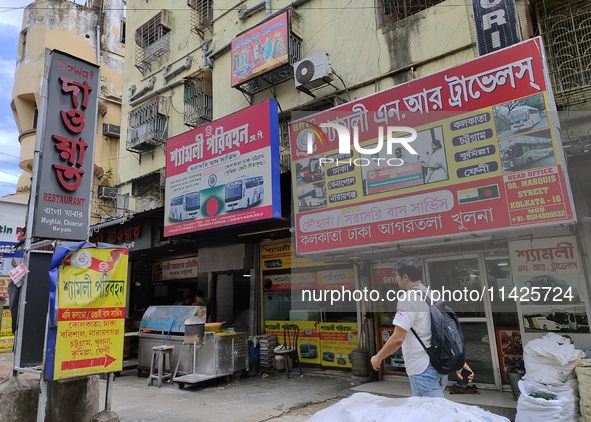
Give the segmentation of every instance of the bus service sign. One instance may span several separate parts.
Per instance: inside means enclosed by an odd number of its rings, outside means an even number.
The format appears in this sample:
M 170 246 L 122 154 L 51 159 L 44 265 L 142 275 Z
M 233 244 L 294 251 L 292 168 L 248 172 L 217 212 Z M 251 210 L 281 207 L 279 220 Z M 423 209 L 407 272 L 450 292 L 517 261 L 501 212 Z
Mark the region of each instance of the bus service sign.
M 297 254 L 316 254 L 411 241 L 462 236 L 477 236 L 496 231 L 555 225 L 574 221 L 572 196 L 565 171 L 552 96 L 540 38 L 535 38 L 465 63 L 330 109 L 294 120 L 290 124 L 290 140 Z M 351 134 L 351 147 L 342 151 L 342 132 Z M 417 131 L 411 142 L 402 126 Z
M 281 217 L 279 180 L 280 174 L 278 112 L 277 102 L 270 99 L 169 139 L 167 143 L 165 215 L 164 220 L 164 235 L 168 236 L 274 218 Z

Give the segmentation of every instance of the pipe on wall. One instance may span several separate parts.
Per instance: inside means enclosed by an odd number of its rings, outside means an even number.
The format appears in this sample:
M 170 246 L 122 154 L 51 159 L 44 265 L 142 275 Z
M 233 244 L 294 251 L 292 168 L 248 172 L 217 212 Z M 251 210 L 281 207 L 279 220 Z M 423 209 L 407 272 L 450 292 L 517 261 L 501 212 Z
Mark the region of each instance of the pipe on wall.
M 131 105 L 138 97 L 153 89 L 156 81 L 156 77 L 152 76 L 149 80 L 147 85 L 146 85 L 136 92 L 136 88 L 135 85 L 129 88 L 129 95 L 130 93 L 129 101 Z
M 130 99 L 129 104 L 132 107 L 153 97 L 160 94 L 181 84 L 184 84 L 184 80 L 179 80 L 166 85 L 165 85 L 155 91 L 148 94 L 140 98 Z
M 178 68 L 168 72 L 171 66 L 171 65 L 164 66 L 163 69 L 163 85 L 167 85 L 167 80 L 173 77 L 181 72 L 186 69 L 190 68 L 192 64 L 193 58 L 192 56 L 187 56 L 185 63 L 178 67 Z

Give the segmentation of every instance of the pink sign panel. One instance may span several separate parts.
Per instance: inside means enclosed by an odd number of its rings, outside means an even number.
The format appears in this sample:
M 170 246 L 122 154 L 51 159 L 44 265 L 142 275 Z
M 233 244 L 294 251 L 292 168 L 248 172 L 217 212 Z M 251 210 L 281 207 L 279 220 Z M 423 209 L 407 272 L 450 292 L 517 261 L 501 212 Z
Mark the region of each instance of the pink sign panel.
M 572 200 L 562 161 L 562 147 L 550 107 L 553 103 L 540 39 L 536 38 L 457 66 L 290 123 L 290 139 L 297 253 L 303 254 L 454 235 L 462 235 L 543 224 L 552 225 L 574 220 Z M 395 138 L 408 134 L 390 132 L 394 126 L 411 128 L 416 131 L 416 139 L 408 143 L 412 151 Z M 340 148 L 342 133 L 348 133 L 351 140 Z
M 240 224 L 272 218 L 281 218 L 279 150 L 278 107 L 274 100 L 266 100 L 257 104 L 167 140 L 166 147 L 166 189 L 164 235 L 170 236 L 207 229 Z
M 288 59 L 289 16 L 287 11 L 278 16 L 267 21 L 248 31 L 232 41 L 232 64 L 231 83 L 232 87 L 237 85 L 260 74 L 264 73 L 286 63 Z

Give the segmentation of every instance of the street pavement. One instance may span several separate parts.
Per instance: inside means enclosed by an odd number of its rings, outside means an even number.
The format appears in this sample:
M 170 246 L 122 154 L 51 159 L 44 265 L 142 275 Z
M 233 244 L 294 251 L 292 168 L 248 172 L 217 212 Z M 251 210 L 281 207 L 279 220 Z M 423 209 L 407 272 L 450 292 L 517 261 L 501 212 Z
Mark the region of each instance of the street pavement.
M 187 383 L 183 389 L 179 389 L 177 384 L 164 382 L 161 388 L 148 385 L 146 371 L 140 377 L 135 369 L 124 370 L 114 379 L 111 402 L 111 410 L 116 412 L 122 422 L 183 422 L 187 421 L 202 422 L 257 422 L 261 421 L 284 422 L 304 422 L 316 412 L 335 403 L 342 398 L 354 394 L 349 389 L 360 384 L 353 381 L 350 372 L 328 371 L 304 368 L 302 378 L 296 367 L 288 379 L 285 372 L 278 372 L 270 369 L 254 376 L 245 376 L 239 379 L 231 379 L 228 383 L 224 377 L 192 385 Z M 12 375 L 13 354 L 0 354 L 0 380 Z M 106 379 L 100 379 L 100 392 L 99 411 L 105 410 L 105 395 L 107 383 Z M 30 374 L 20 374 L 28 378 L 35 378 Z

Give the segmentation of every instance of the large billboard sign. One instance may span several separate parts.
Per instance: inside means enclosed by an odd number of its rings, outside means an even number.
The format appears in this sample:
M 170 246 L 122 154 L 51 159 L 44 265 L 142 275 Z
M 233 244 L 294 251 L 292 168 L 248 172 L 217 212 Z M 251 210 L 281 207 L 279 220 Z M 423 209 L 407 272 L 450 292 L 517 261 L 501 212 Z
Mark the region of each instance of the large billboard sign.
M 88 236 L 91 192 L 94 174 L 93 169 L 95 134 L 95 128 L 97 113 L 99 73 L 96 65 L 55 50 L 49 53 L 49 68 L 44 89 L 46 96 L 42 104 L 42 115 L 38 118 L 42 125 L 39 136 L 40 150 L 36 182 L 36 205 L 33 224 L 33 236 L 37 237 L 66 240 L 86 240 Z
M 60 246 L 55 251 L 49 271 L 50 291 L 49 322 L 44 375 L 46 380 L 55 380 L 93 374 L 121 371 L 122 367 L 127 282 L 128 252 L 127 248 L 117 248 L 107 244 L 96 245 L 85 242 Z
M 231 85 L 233 87 L 245 81 L 282 65 L 288 62 L 288 48 L 290 29 L 289 11 L 287 11 L 251 29 L 234 39 L 231 46 L 232 54 L 232 62 Z
M 472 0 L 475 26 L 475 30 L 479 55 L 483 55 L 497 51 L 517 43 L 521 40 L 519 27 L 518 17 L 514 0 Z
M 167 140 L 166 149 L 166 189 L 164 234 L 167 236 L 281 217 L 278 105 L 274 100 L 266 100 L 257 104 Z
M 562 160 L 562 148 L 550 108 L 552 100 L 540 39 L 533 39 L 441 72 L 392 88 L 330 110 L 293 121 L 290 130 L 297 253 L 302 254 L 454 235 L 469 235 L 502 229 L 569 222 L 574 220 L 571 193 L 568 188 Z M 343 133 L 348 137 L 351 147 L 348 152 L 339 147 Z

